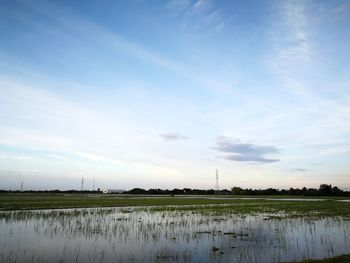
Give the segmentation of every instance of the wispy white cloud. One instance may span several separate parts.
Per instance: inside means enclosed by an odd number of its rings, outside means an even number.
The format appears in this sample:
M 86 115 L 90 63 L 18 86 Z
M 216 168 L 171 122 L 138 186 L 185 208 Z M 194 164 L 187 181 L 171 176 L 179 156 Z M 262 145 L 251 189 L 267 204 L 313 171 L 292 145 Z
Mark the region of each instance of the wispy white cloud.
M 30 156 L 21 155 L 19 156 L 13 156 L 12 158 L 16 160 L 30 160 L 34 157 Z
M 167 8 L 168 8 L 172 10 L 183 10 L 187 8 L 191 5 L 191 0 L 170 0 L 169 2 L 168 0 L 167 6 L 166 4 Z
M 32 160 L 33 158 L 33 156 L 25 155 L 19 155 L 16 153 L 17 154 L 12 154 L 0 153 L 0 159 L 6 159 L 19 160 L 17 161 L 24 160 Z M 1 146 L 1 141 L 0 144 Z
M 192 32 L 201 33 L 199 34 L 208 33 L 213 34 L 219 33 L 224 30 L 224 29 L 230 21 L 231 17 L 224 15 L 221 9 L 210 0 L 198 0 L 193 2 L 189 1 L 179 1 L 181 2 L 171 0 L 168 3 L 167 7 L 170 8 L 172 12 L 176 11 L 177 17 L 181 22 L 184 28 L 186 28 Z
M 65 159 L 65 156 L 58 154 L 54 154 L 52 153 L 47 155 L 51 158 L 58 159 L 62 160 Z
M 193 4 L 192 8 L 196 11 L 199 11 L 204 9 L 208 7 L 210 1 L 208 0 L 198 0 Z
M 301 168 L 292 168 L 294 169 L 290 169 L 290 171 L 297 172 L 305 172 L 309 171 L 309 169 Z
M 307 88 L 306 87 L 305 83 L 300 81 L 300 73 L 311 61 L 313 54 L 312 44 L 309 38 L 310 30 L 310 23 L 308 14 L 307 14 L 305 2 L 299 1 L 286 1 L 284 2 L 278 2 L 277 12 L 273 18 L 279 22 L 273 24 L 272 29 L 269 33 L 271 37 L 271 42 L 273 49 L 273 54 L 267 58 L 268 65 L 272 68 L 273 72 L 278 79 L 282 87 L 301 95 L 305 94 Z
M 169 132 L 165 133 L 162 133 L 158 135 L 166 141 L 172 141 L 183 140 L 190 139 L 186 136 L 182 135 L 175 132 Z
M 81 48 L 83 45 L 86 50 L 91 46 L 102 48 L 108 48 L 113 49 L 117 52 L 122 53 L 139 60 L 162 68 L 174 71 L 182 70 L 183 65 L 165 56 L 146 47 L 138 41 L 128 39 L 117 33 L 75 12 L 61 4 L 49 3 L 40 1 L 35 3 L 21 3 L 28 6 L 27 13 L 21 14 L 27 17 L 28 23 L 31 23 L 31 27 L 47 37 L 58 40 L 57 41 L 63 45 L 53 45 L 52 43 L 47 45 L 67 56 L 67 55 L 74 56 L 76 50 L 72 49 L 70 53 L 66 46 Z M 44 27 L 41 19 L 45 19 L 45 25 Z M 65 45 L 63 39 L 67 40 Z
M 320 50 L 321 44 L 316 42 L 315 35 L 320 34 L 322 24 L 327 24 L 327 17 L 320 14 L 324 12 L 320 7 L 320 3 L 315 2 L 293 1 L 276 2 L 276 12 L 272 14 L 273 21 L 271 27 L 267 30 L 270 38 L 271 49 L 266 54 L 266 63 L 275 81 L 273 89 L 285 95 L 284 102 L 288 107 L 283 107 L 286 111 L 286 119 L 279 120 L 280 124 L 285 123 L 293 128 L 293 136 L 299 139 L 301 144 L 312 144 L 317 143 L 326 144 L 330 143 L 329 147 L 314 154 L 334 153 L 341 153 L 344 149 L 335 145 L 340 141 L 347 141 L 346 134 L 349 130 L 349 118 L 346 113 L 349 109 L 349 93 L 340 87 L 348 82 L 344 79 L 340 80 L 339 76 L 330 78 L 328 84 L 318 78 L 325 73 L 327 60 L 331 61 L 335 58 L 329 58 Z M 321 24 L 320 19 L 325 20 Z M 286 130 L 285 135 L 290 133 Z
M 248 184 L 277 184 L 281 173 L 291 174 L 288 182 L 293 182 L 291 168 L 308 169 L 308 163 L 319 162 L 322 170 L 325 157 L 335 162 L 349 153 L 348 136 L 350 129 L 350 102 L 348 69 L 344 68 L 335 77 L 323 76 L 326 68 L 321 62 L 325 55 L 317 49 L 322 43 L 315 44 L 315 36 L 321 31 L 314 22 L 327 16 L 318 16 L 317 2 L 281 1 L 271 2 L 278 5 L 277 12 L 272 14 L 274 25 L 268 28 L 254 23 L 271 15 L 268 8 L 246 24 L 238 16 L 233 18 L 245 28 L 252 29 L 261 37 L 266 29 L 270 40 L 262 51 L 260 44 L 246 41 L 246 34 L 239 34 L 243 39 L 229 37 L 226 30 L 232 27 L 229 15 L 235 15 L 236 10 L 223 10 L 221 5 L 211 1 L 174 0 L 162 5 L 165 17 L 175 19 L 163 27 L 170 28 L 173 36 L 169 47 L 156 48 L 161 44 L 146 40 L 136 34 L 122 35 L 111 26 L 80 15 L 58 3 L 25 3 L 26 31 L 12 36 L 13 41 L 40 36 L 46 40 L 40 63 L 17 54 L 0 54 L 3 72 L 0 76 L 0 148 L 17 152 L 0 156 L 0 163 L 28 171 L 36 167 L 44 167 L 42 173 L 49 170 L 62 169 L 56 172 L 71 176 L 101 174 L 110 180 L 148 184 L 150 178 L 165 182 L 175 182 L 169 177 L 176 177 L 178 181 L 206 186 L 212 183 L 211 161 L 218 152 L 221 156 L 214 163 L 225 171 L 228 186 L 239 180 Z M 215 145 L 217 153 L 209 147 L 217 134 L 223 134 L 236 138 L 244 138 L 248 141 L 239 141 L 228 138 L 222 139 Z M 12 156 L 25 156 L 32 150 L 35 154 L 31 162 L 15 160 Z M 339 175 L 349 168 L 340 160 Z M 87 88 L 85 76 L 97 81 Z M 274 163 L 274 165 L 248 166 L 247 163 Z M 254 63 L 262 56 L 266 56 L 265 64 Z M 171 147 L 165 147 L 160 139 L 171 142 Z M 165 131 L 185 131 L 186 135 L 173 132 L 158 133 Z M 52 67 L 45 68 L 40 64 L 43 60 Z M 333 12 L 344 14 L 344 6 Z M 300 170 L 294 178 L 301 178 L 304 173 Z M 71 62 L 73 66 L 67 70 L 63 67 Z M 319 173 L 311 168 L 306 174 Z M 12 16 L 13 21 L 22 16 Z M 189 27 L 181 28 L 182 22 Z M 248 177 L 239 178 L 239 173 Z M 251 50 L 257 57 L 251 57 Z M 331 61 L 330 56 L 323 63 Z M 35 69 L 39 74 L 31 74 Z
M 22 150 L 35 152 L 35 161 L 40 163 L 45 159 L 45 165 L 51 165 L 57 161 L 64 161 L 65 165 L 76 171 L 75 163 L 82 163 L 81 167 L 89 168 L 91 162 L 96 164 L 93 173 L 98 174 L 98 171 L 108 170 L 104 176 L 112 176 L 117 171 L 134 176 L 141 170 L 144 177 L 150 174 L 160 176 L 174 174 L 181 175 L 177 161 L 169 158 L 164 158 L 164 152 L 157 150 L 157 144 L 161 144 L 155 137 L 156 132 L 138 133 L 138 126 L 133 123 L 137 120 L 127 117 L 127 109 L 120 109 L 114 105 L 112 109 L 107 105 L 91 108 L 82 100 L 73 100 L 68 97 L 62 96 L 59 92 L 24 83 L 20 80 L 8 77 L 0 76 L 0 88 L 3 95 L 0 99 L 0 112 L 3 116 L 0 134 L 0 147 L 4 146 L 17 152 L 21 152 Z M 175 133 L 163 134 L 169 140 L 184 139 L 188 137 Z M 76 174 L 70 176 L 81 176 L 83 170 Z M 6 155 L 3 160 L 14 159 Z M 28 120 L 32 125 L 25 125 Z M 33 162 L 33 166 L 39 164 Z M 63 173 L 69 173 L 64 169 Z M 168 181 L 165 177 L 162 181 Z M 47 167 L 42 168 L 47 171 Z

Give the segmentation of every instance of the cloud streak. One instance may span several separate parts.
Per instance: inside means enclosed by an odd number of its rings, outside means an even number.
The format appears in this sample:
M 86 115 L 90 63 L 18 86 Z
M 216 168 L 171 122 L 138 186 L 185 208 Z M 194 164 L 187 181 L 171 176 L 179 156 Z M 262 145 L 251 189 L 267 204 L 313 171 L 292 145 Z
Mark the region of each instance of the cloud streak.
M 159 134 L 160 137 L 166 141 L 173 141 L 184 140 L 189 139 L 189 138 L 185 136 L 174 132 L 175 133 L 163 133 Z
M 309 91 L 304 82 L 300 78 L 305 69 L 312 61 L 314 51 L 312 42 L 310 38 L 311 31 L 310 26 L 310 19 L 307 12 L 306 4 L 303 2 L 284 2 L 278 4 L 278 10 L 276 19 L 280 21 L 277 26 L 272 26 L 273 30 L 269 33 L 271 37 L 272 45 L 274 49 L 272 56 L 269 56 L 269 65 L 280 84 L 280 85 L 296 95 L 303 96 Z
M 291 171 L 298 172 L 304 172 L 308 171 L 308 169 L 302 168 L 293 168 L 295 169 L 291 169 Z
M 212 148 L 226 154 L 221 158 L 232 161 L 248 162 L 267 163 L 271 163 L 281 161 L 278 159 L 265 158 L 265 154 L 273 154 L 281 152 L 279 149 L 273 146 L 261 146 L 249 143 L 246 143 L 239 140 L 233 140 L 227 137 L 221 136 L 217 138 L 216 146 Z

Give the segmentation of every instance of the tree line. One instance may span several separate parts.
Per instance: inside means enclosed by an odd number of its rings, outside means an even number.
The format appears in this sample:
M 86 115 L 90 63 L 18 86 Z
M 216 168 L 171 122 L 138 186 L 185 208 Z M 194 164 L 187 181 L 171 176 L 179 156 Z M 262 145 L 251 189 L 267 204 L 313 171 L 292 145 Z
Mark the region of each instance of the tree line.
M 289 195 L 312 196 L 350 196 L 350 192 L 341 190 L 337 186 L 333 186 L 329 184 L 321 184 L 318 189 L 314 188 L 308 188 L 304 187 L 300 189 L 301 188 L 280 189 L 271 188 L 265 189 L 243 189 L 239 187 L 233 187 L 229 190 L 225 189 L 217 191 L 213 189 L 206 190 L 185 188 L 183 189 L 164 190 L 162 189 L 151 189 L 147 190 L 140 188 L 134 188 L 128 191 L 126 191 L 122 194 L 133 194 L 156 195 L 213 195 L 217 194 L 222 195 Z
M 188 188 L 178 189 L 176 188 L 171 190 L 167 189 L 150 189 L 148 190 L 140 188 L 134 188 L 128 191 L 125 191 L 120 194 L 131 194 L 154 195 L 172 195 L 170 196 L 179 195 L 281 195 L 304 196 L 350 196 L 350 191 L 345 191 L 340 189 L 336 186 L 333 186 L 329 184 L 321 184 L 318 189 L 314 188 L 305 188 L 307 187 L 300 188 L 280 189 L 271 188 L 265 189 L 244 189 L 240 187 L 232 187 L 229 191 L 228 189 L 224 189 L 217 191 L 213 189 L 194 189 Z M 22 192 L 27 193 L 95 193 L 102 193 L 102 191 L 92 191 L 86 190 L 82 191 L 76 190 L 69 190 L 65 191 L 57 190 L 48 190 L 40 191 L 30 190 L 22 191 Z M 17 193 L 21 191 L 17 190 L 16 191 L 8 190 L 0 190 L 0 192 L 13 192 Z M 108 193 L 111 194 L 117 194 L 115 193 Z
M 230 192 L 234 195 L 289 195 L 312 196 L 350 196 L 350 192 L 341 190 L 337 186 L 333 186 L 329 184 L 321 184 L 318 189 L 314 188 L 305 188 L 307 187 L 299 188 L 291 188 L 287 190 L 282 188 L 281 190 L 272 188 L 265 189 L 263 190 L 243 189 L 239 187 L 233 187 Z

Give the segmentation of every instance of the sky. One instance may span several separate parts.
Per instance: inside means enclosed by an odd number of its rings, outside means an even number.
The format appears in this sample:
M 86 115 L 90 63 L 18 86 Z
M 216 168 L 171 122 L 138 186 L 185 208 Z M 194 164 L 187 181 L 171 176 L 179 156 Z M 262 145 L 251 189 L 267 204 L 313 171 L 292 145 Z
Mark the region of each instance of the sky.
M 316 188 L 323 183 L 335 185 L 343 189 L 350 188 L 350 1 L 269 1 L 158 0 L 101 1 L 16 1 L 0 0 L 0 189 L 19 189 L 22 181 L 25 189 L 80 189 L 83 176 L 85 189 L 92 189 L 95 177 L 96 187 L 125 189 L 138 188 L 215 188 L 215 170 L 219 168 L 219 187 L 229 189 L 234 186 L 261 189 L 270 187 L 286 189 L 306 186 Z

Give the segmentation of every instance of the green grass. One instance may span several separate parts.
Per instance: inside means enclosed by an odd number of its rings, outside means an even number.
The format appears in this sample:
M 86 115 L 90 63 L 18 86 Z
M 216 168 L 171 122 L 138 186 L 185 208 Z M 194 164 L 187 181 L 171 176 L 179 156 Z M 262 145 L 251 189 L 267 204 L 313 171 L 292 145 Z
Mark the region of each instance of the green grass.
M 210 199 L 194 197 L 187 198 L 181 197 L 175 197 L 129 196 L 125 196 L 92 194 L 71 194 L 25 193 L 5 193 L 0 195 L 0 210 L 32 209 L 68 208 L 95 207 L 112 207 L 135 206 L 154 206 L 183 205 L 195 205 L 216 204 L 245 203 L 256 202 L 256 200 L 242 200 Z
M 69 208 L 108 207 L 143 206 L 158 206 L 153 210 L 190 210 L 196 212 L 235 213 L 273 213 L 282 212 L 297 215 L 339 216 L 350 217 L 350 203 L 336 201 L 336 199 L 330 197 L 328 201 L 283 201 L 278 198 L 273 200 L 255 199 L 248 198 L 244 199 L 231 198 L 227 199 L 217 199 L 198 197 L 194 196 L 188 197 L 175 197 L 163 196 L 165 197 L 139 196 L 105 195 L 101 194 L 81 194 L 27 193 L 0 193 L 0 210 L 15 210 L 38 209 Z M 221 206 L 221 204 L 227 204 L 227 206 Z M 202 206 L 204 205 L 213 205 L 211 206 Z
M 242 214 L 251 213 L 261 213 L 276 214 L 280 213 L 287 214 L 291 216 L 342 216 L 350 219 L 350 203 L 339 202 L 334 200 L 326 201 L 315 201 L 311 202 L 307 201 L 294 201 L 262 200 L 249 201 L 245 200 L 237 200 L 234 202 L 230 202 L 231 206 L 194 206 L 172 207 L 158 207 L 153 209 L 158 211 L 167 210 L 188 210 L 196 212 L 214 213 L 218 214 L 233 213 Z

